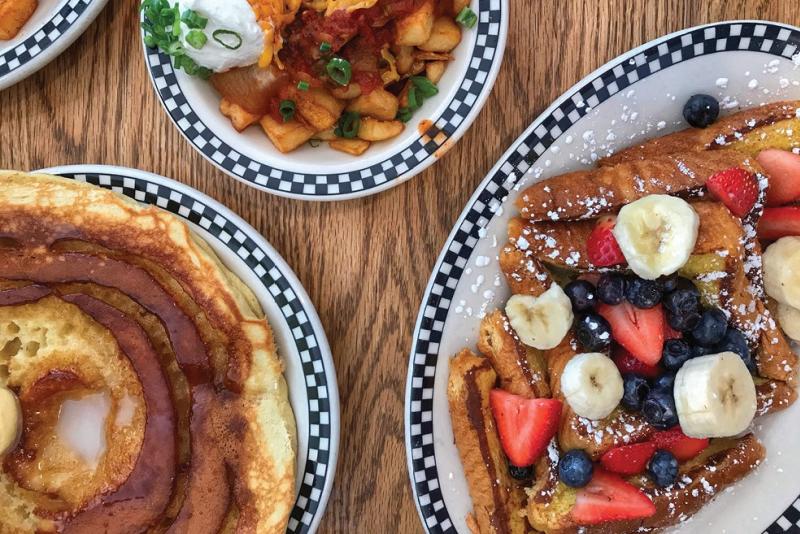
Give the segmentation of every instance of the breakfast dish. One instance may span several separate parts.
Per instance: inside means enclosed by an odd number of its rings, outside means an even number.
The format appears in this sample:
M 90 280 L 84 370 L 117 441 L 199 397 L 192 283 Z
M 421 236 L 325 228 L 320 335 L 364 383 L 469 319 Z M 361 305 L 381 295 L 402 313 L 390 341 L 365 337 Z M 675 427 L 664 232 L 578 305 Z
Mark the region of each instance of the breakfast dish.
M 0 41 L 9 40 L 15 37 L 32 16 L 38 5 L 38 0 L 2 0 L 0 3 Z

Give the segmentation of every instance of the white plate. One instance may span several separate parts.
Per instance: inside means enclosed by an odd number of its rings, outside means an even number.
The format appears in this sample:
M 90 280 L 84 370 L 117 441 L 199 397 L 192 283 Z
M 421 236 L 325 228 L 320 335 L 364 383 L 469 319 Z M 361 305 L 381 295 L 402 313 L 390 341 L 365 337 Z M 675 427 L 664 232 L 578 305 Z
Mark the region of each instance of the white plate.
M 453 53 L 455 57 L 439 83 L 440 93 L 427 100 L 399 137 L 373 145 L 364 155 L 356 157 L 331 149 L 324 143 L 315 148 L 307 145 L 289 154 L 280 154 L 257 124 L 239 134 L 219 111 L 219 96 L 207 81 L 188 76 L 182 71 L 175 72 L 167 55 L 144 47 L 145 58 L 155 89 L 173 123 L 196 150 L 212 163 L 231 176 L 253 186 L 281 196 L 315 200 L 341 200 L 374 194 L 404 182 L 434 163 L 465 133 L 486 101 L 497 75 L 505 48 L 509 13 L 508 0 L 472 0 L 473 8 L 480 18 L 474 29 L 464 29 L 462 42 Z M 423 119 L 430 120 L 431 127 L 418 126 Z
M 223 205 L 190 187 L 160 176 L 128 168 L 98 165 L 75 165 L 41 170 L 110 189 L 144 203 L 156 205 L 181 217 L 208 242 L 225 264 L 252 289 L 264 309 L 286 368 L 285 374 L 298 429 L 297 498 L 286 533 L 314 533 L 323 515 L 331 491 L 337 463 L 339 436 L 339 400 L 335 369 L 326 337 L 316 312 L 305 291 L 287 264 L 256 230 Z
M 74 42 L 97 16 L 108 0 L 40 0 L 39 5 L 32 17 L 14 39 L 7 41 L 0 41 L 0 91 L 11 86 L 37 71 L 54 59 Z
M 481 314 L 503 305 L 509 294 L 496 261 L 499 249 L 507 240 L 506 223 L 517 211 L 513 204 L 521 187 L 559 173 L 591 166 L 594 160 L 638 140 L 685 128 L 681 109 L 690 95 L 703 92 L 716 96 L 733 110 L 782 99 L 800 99 L 800 29 L 759 20 L 720 23 L 689 29 L 652 41 L 617 58 L 585 78 L 556 101 L 518 139 L 485 178 L 459 218 L 437 262 L 423 300 L 415 332 L 408 377 L 406 401 L 406 431 L 408 463 L 416 504 L 428 532 L 469 533 L 464 520 L 472 507 L 464 474 L 453 438 L 446 393 L 449 359 L 463 347 L 475 347 Z M 740 534 L 800 531 L 800 464 L 796 456 L 800 446 L 800 404 L 757 421 L 755 432 L 769 450 L 766 462 L 741 483 L 726 491 L 675 532 L 707 532 Z

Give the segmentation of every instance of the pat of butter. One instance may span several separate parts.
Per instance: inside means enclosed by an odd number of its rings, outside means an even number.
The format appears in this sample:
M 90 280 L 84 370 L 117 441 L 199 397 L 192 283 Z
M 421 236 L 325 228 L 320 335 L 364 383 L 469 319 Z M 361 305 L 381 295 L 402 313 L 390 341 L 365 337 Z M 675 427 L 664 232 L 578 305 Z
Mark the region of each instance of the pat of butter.
M 22 413 L 21 406 L 17 397 L 10 389 L 0 386 L 0 457 L 12 451 L 17 445 L 21 437 L 22 431 Z

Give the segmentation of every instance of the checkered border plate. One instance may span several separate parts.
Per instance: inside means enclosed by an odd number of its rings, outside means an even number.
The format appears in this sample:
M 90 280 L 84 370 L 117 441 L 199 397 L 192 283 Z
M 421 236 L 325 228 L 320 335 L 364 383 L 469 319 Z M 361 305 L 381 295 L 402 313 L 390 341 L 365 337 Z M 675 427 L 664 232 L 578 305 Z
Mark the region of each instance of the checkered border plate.
M 502 56 L 501 35 L 505 32 L 508 16 L 508 0 L 478 0 L 479 21 L 475 29 L 475 45 L 472 56 L 458 90 L 449 104 L 428 130 L 408 146 L 400 148 L 391 157 L 377 164 L 340 174 L 317 175 L 298 173 L 291 170 L 278 168 L 242 155 L 225 143 L 201 121 L 184 96 L 168 55 L 145 47 L 146 61 L 157 93 L 173 122 L 196 150 L 226 173 L 249 184 L 277 195 L 308 199 L 331 200 L 344 196 L 362 196 L 374 193 L 408 179 L 434 161 L 437 150 L 450 144 L 461 135 L 478 111 L 474 104 L 491 89 L 494 81 L 493 68 Z
M 339 445 L 332 442 L 330 388 L 337 389 L 335 381 L 331 382 L 326 374 L 323 356 L 317 337 L 325 334 L 314 330 L 307 313 L 290 283 L 270 256 L 270 252 L 263 249 L 231 220 L 202 200 L 163 184 L 141 178 L 112 173 L 75 173 L 65 172 L 62 176 L 107 188 L 143 203 L 154 205 L 173 213 L 203 228 L 242 259 L 259 279 L 276 303 L 290 328 L 300 357 L 305 378 L 309 418 L 307 459 L 298 496 L 286 533 L 303 534 L 310 532 L 311 526 L 324 511 L 324 505 L 320 506 L 327 479 L 334 476 L 332 451 Z
M 409 378 L 406 401 L 407 449 L 411 481 L 421 518 L 429 533 L 456 533 L 443 499 L 434 450 L 433 406 L 434 382 L 439 355 L 439 346 L 453 295 L 479 237 L 479 230 L 487 226 L 502 202 L 509 196 L 518 177 L 525 173 L 553 142 L 583 117 L 587 111 L 640 80 L 678 63 L 700 56 L 729 51 L 754 51 L 789 59 L 800 50 L 800 29 L 770 23 L 750 22 L 727 22 L 687 30 L 661 39 L 651 46 L 628 54 L 614 61 L 583 85 L 569 91 L 550 114 L 539 117 L 505 155 L 482 184 L 460 218 L 443 251 L 432 275 L 420 310 L 409 367 Z M 772 534 L 788 532 L 800 533 L 800 498 L 765 532 Z

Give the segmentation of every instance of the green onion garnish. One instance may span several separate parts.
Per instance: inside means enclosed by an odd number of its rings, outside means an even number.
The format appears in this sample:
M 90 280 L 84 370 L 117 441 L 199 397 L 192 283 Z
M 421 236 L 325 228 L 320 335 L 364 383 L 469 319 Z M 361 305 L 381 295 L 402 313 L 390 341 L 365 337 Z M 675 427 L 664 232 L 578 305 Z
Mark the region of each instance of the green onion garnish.
M 295 113 L 296 105 L 294 101 L 286 99 L 281 101 L 279 105 L 279 111 L 283 119 L 283 123 L 293 119 Z
M 202 31 L 198 29 L 190 30 L 186 36 L 186 40 L 189 45 L 196 49 L 200 49 L 204 47 L 207 42 L 207 38 L 206 34 Z
M 411 111 L 415 111 L 419 109 L 422 105 L 422 99 L 417 97 L 417 88 L 414 86 L 412 86 L 407 93 L 408 107 Z
M 308 90 L 310 86 L 308 82 L 306 81 L 299 81 L 297 85 L 297 88 L 302 91 L 306 91 Z
M 329 52 L 332 48 L 331 44 L 327 42 L 323 41 L 320 45 L 319 50 L 324 53 Z
M 339 137 L 351 139 L 357 136 L 360 126 L 360 115 L 356 112 L 344 112 L 341 117 L 334 131 L 335 135 Z
M 176 3 L 173 10 L 172 32 L 175 37 L 179 37 L 181 32 L 180 19 L 180 12 L 179 7 Z
M 422 76 L 414 76 L 410 78 L 414 86 L 424 98 L 428 98 L 438 94 L 439 91 L 435 84 L 426 77 Z
M 345 59 L 338 57 L 334 57 L 326 64 L 326 70 L 330 78 L 334 80 L 338 85 L 344 86 L 348 85 L 352 76 L 351 64 Z
M 190 9 L 183 12 L 180 20 L 185 24 L 191 29 L 205 29 L 209 19 L 198 14 L 196 11 Z
M 457 15 L 455 20 L 463 25 L 468 28 L 473 28 L 477 22 L 478 18 L 475 12 L 471 10 L 467 5 Z
M 407 123 L 412 117 L 413 113 L 408 107 L 399 108 L 396 118 L 402 122 Z
M 169 0 L 142 0 L 141 9 L 143 16 L 142 26 L 145 43 L 149 48 L 155 48 L 172 57 L 175 69 L 182 69 L 189 75 L 207 78 L 212 74 L 211 70 L 200 66 L 193 60 L 187 56 L 185 49 L 181 42 L 181 24 L 182 19 L 179 8 L 171 5 Z M 189 15 L 188 20 L 193 24 L 201 24 L 200 18 Z
M 212 38 L 225 48 L 232 50 L 237 50 L 242 46 L 243 42 L 241 35 L 238 33 L 230 30 L 222 29 L 217 29 L 212 34 Z

